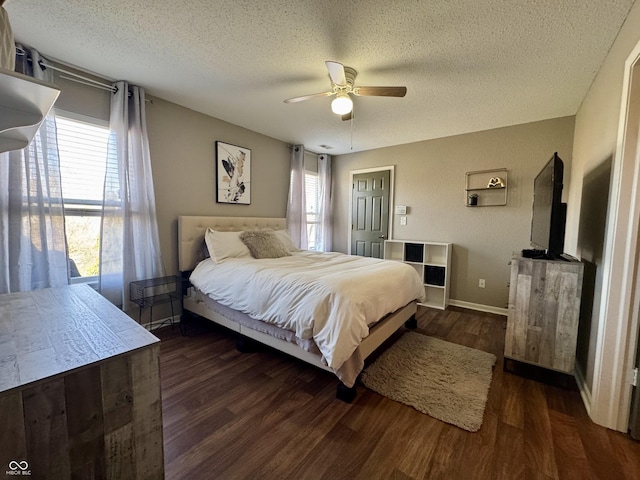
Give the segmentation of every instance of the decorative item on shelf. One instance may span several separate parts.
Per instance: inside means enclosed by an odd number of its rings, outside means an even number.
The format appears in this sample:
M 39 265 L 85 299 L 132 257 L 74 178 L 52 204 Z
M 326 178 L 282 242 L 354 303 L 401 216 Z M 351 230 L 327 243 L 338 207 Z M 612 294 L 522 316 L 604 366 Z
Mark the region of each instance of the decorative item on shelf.
M 464 205 L 470 207 L 482 207 L 503 206 L 507 204 L 508 172 L 506 168 L 497 168 L 493 169 L 465 172 L 465 190 Z
M 491 177 L 489 181 L 487 187 L 488 188 L 504 188 L 505 184 L 504 180 L 500 177 Z

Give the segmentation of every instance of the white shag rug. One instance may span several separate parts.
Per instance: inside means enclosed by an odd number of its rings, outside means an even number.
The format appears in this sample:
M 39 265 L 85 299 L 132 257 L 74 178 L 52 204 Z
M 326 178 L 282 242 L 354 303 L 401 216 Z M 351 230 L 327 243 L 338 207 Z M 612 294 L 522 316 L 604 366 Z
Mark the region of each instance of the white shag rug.
M 391 399 L 411 406 L 423 413 L 471 432 L 480 430 L 492 376 L 492 368 L 496 361 L 496 355 L 464 346 L 455 344 L 417 333 L 407 332 L 391 346 L 363 372 L 361 379 L 365 386 Z

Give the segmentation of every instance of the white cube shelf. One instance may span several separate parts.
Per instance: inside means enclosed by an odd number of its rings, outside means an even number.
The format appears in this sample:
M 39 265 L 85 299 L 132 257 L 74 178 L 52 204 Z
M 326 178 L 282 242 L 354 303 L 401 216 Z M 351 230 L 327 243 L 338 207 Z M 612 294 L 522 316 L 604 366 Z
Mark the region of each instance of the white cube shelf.
M 420 304 L 429 307 L 445 310 L 449 303 L 449 294 L 451 254 L 452 243 L 399 240 L 386 240 L 384 248 L 384 259 L 401 261 L 410 265 L 415 268 L 423 283 L 425 292 L 425 298 Z

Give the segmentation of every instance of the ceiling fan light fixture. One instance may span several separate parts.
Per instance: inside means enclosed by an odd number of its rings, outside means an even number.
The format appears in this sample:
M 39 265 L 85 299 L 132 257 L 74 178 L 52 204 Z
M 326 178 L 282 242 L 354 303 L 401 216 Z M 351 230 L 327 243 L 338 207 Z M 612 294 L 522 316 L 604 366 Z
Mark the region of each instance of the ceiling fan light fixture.
M 351 99 L 348 94 L 344 93 L 342 94 L 338 94 L 331 103 L 331 108 L 333 112 L 338 115 L 342 115 L 347 114 L 351 112 L 353 107 L 353 103 Z

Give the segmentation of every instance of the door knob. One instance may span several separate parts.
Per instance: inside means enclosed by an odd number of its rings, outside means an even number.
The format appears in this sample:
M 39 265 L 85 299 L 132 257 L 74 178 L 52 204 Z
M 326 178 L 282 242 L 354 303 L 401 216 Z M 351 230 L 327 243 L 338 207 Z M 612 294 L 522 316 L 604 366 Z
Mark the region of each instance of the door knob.
M 385 237 L 385 235 L 381 235 L 377 238 L 382 239 L 386 238 Z

